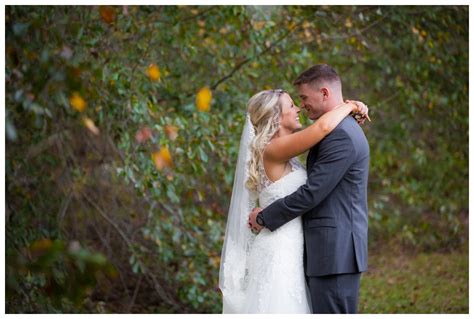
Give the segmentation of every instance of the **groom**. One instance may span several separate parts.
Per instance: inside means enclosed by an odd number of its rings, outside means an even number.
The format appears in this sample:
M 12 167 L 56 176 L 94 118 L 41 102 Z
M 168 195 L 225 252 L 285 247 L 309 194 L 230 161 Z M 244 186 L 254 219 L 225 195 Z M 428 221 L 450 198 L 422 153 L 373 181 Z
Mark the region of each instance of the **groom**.
M 298 216 L 303 215 L 305 246 L 304 262 L 306 279 L 311 295 L 313 313 L 357 313 L 360 278 L 362 272 L 367 271 L 367 259 L 368 251 L 367 244 L 368 222 L 367 189 L 369 158 L 369 147 L 366 137 L 354 118 L 348 116 L 324 139 L 310 149 L 307 159 L 307 182 L 293 193 L 274 202 L 264 209 L 255 208 L 249 216 L 249 226 L 258 231 L 264 227 L 273 231 Z M 316 120 L 323 114 L 343 103 L 341 81 L 334 69 L 328 65 L 318 64 L 303 72 L 293 83 L 297 89 L 302 102 L 301 106 L 307 110 L 310 119 Z

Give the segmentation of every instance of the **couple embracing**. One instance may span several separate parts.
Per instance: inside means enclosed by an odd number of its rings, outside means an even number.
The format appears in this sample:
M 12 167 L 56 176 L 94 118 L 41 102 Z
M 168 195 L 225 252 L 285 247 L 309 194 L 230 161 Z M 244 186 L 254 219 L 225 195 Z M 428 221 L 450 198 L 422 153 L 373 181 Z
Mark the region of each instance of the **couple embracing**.
M 333 68 L 324 64 L 318 64 L 303 72 L 294 82 L 303 107 L 314 124 L 302 130 L 298 117 L 300 110 L 284 90 L 268 90 L 257 93 L 248 102 L 247 117 L 241 139 L 220 267 L 219 286 L 223 293 L 223 313 L 356 313 L 361 273 L 367 270 L 367 243 L 368 223 L 367 190 L 369 151 L 367 140 L 360 126 L 368 118 L 368 109 L 363 103 L 356 101 L 343 101 L 341 80 Z M 305 167 L 298 161 L 297 156 L 309 150 Z

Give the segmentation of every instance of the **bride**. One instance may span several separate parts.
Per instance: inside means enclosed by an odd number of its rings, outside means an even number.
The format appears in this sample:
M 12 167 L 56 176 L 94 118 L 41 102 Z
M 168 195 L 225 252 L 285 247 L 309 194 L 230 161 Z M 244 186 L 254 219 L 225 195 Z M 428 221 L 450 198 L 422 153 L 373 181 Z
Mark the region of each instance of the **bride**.
M 292 193 L 300 186 L 306 182 L 307 176 L 305 168 L 299 163 L 296 157 L 318 143 L 352 112 L 364 116 L 367 112 L 367 107 L 359 102 L 344 103 L 323 115 L 310 126 L 302 130 L 299 118 L 300 109 L 295 105 L 288 93 L 282 90 L 266 90 L 256 94 L 249 100 L 246 121 L 241 139 L 221 261 L 219 279 L 219 287 L 223 295 L 223 313 L 311 313 L 310 304 L 307 294 L 303 263 L 303 254 L 304 244 L 301 217 L 296 218 L 273 232 L 265 228 L 259 234 L 253 234 L 247 225 L 249 212 L 256 206 L 264 208 L 276 200 Z

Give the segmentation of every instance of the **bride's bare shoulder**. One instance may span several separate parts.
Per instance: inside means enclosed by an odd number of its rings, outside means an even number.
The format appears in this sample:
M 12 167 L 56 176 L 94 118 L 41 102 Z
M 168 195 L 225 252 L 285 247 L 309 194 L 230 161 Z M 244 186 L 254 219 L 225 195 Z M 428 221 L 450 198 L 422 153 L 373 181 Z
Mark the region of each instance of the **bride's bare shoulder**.
M 263 163 L 262 168 L 266 178 L 273 182 L 278 180 L 279 179 L 287 173 L 289 167 L 291 168 L 289 161 L 276 161 L 272 159 L 272 157 L 267 154 L 266 155 L 267 151 L 266 148 L 263 155 Z

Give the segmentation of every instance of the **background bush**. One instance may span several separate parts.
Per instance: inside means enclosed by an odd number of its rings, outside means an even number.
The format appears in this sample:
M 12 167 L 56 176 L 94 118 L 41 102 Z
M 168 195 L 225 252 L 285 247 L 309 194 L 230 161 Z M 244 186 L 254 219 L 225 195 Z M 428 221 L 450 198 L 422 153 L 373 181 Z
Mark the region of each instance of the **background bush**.
M 454 250 L 467 241 L 468 197 L 468 6 L 125 6 L 7 6 L 5 19 L 6 51 L 6 198 L 7 312 L 152 312 L 193 313 L 220 312 L 221 304 L 217 286 L 220 255 L 246 103 L 255 92 L 269 88 L 285 88 L 298 100 L 291 83 L 299 73 L 315 63 L 329 63 L 342 76 L 344 97 L 363 101 L 370 106 L 372 123 L 363 126 L 371 147 L 369 190 L 370 244 L 371 250 L 391 241 L 404 248 L 427 251 Z

